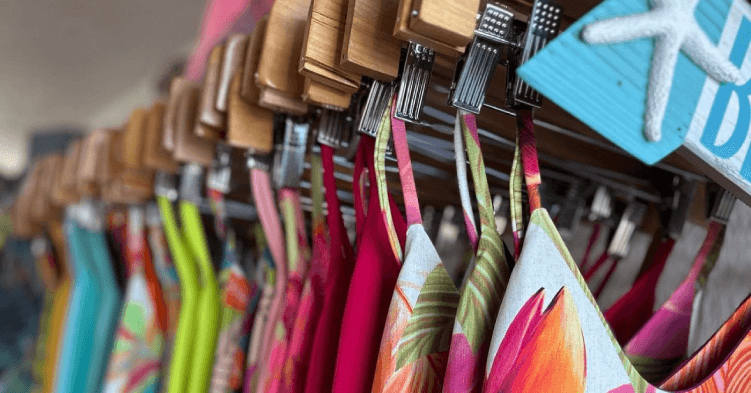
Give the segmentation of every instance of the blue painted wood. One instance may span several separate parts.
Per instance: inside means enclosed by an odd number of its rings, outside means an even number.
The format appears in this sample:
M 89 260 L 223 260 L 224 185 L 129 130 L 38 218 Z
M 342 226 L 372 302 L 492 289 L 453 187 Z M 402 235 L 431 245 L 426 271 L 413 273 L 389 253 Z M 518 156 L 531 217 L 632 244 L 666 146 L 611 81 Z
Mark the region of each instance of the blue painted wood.
M 606 0 L 574 24 L 518 70 L 520 76 L 549 99 L 619 146 L 647 164 L 653 164 L 678 148 L 684 141 L 707 75 L 681 52 L 679 57 L 662 131 L 662 141 L 650 144 L 644 137 L 644 118 L 649 72 L 654 44 L 653 39 L 647 38 L 634 41 L 609 45 L 590 45 L 580 39 L 581 31 L 584 26 L 594 21 L 618 16 L 647 12 L 650 8 L 647 0 Z M 694 15 L 714 44 L 718 42 L 733 0 L 701 0 Z

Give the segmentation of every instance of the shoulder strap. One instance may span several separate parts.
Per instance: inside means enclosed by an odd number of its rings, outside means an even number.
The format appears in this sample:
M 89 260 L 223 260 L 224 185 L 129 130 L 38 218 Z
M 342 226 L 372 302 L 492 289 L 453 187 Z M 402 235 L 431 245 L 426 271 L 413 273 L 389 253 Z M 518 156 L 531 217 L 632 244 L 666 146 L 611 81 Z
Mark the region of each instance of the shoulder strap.
M 404 121 L 395 117 L 394 112 L 395 108 L 392 107 L 391 122 L 393 132 L 394 146 L 397 158 L 402 189 L 405 204 L 408 227 L 414 224 L 422 224 L 420 209 L 412 167 Z
M 353 251 L 346 232 L 341 212 L 339 199 L 336 194 L 336 182 L 334 176 L 334 167 L 333 158 L 334 152 L 333 148 L 325 145 L 321 147 L 321 155 L 323 167 L 323 179 L 326 189 L 325 197 L 328 205 L 328 213 L 327 218 L 329 231 L 331 235 L 332 244 L 337 244 L 332 239 L 338 239 L 341 243 L 346 260 L 350 261 L 353 257 Z
M 391 212 L 388 192 L 387 187 L 385 165 L 385 156 L 389 138 L 391 134 L 390 108 L 384 111 L 376 137 L 374 155 L 374 165 L 375 179 L 381 210 L 387 230 L 392 251 L 398 261 L 402 261 L 402 249 L 399 241 Z
M 460 111 L 457 111 L 454 133 L 454 139 L 455 157 L 459 192 L 460 196 L 465 224 L 470 242 L 475 252 L 478 246 L 479 240 L 476 223 L 475 223 L 467 176 L 465 147 L 461 123 L 462 121 Z

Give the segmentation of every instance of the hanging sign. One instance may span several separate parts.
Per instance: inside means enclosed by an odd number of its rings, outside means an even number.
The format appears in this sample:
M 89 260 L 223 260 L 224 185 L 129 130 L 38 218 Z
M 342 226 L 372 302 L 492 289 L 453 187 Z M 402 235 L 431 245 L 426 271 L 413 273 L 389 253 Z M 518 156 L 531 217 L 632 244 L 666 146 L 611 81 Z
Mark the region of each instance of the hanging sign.
M 518 70 L 518 74 L 534 88 L 608 139 L 647 164 L 654 164 L 675 150 L 706 171 L 708 175 L 747 203 L 751 203 L 751 89 L 751 61 L 748 48 L 751 43 L 751 6 L 744 0 L 606 0 L 574 24 Z

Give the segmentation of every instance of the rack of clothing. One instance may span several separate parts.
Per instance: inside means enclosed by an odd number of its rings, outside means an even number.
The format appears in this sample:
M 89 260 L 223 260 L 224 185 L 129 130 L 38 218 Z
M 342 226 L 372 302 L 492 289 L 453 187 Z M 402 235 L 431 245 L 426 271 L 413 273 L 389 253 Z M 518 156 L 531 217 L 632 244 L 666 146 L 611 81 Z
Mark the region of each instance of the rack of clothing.
M 590 20 L 592 15 L 626 13 L 610 1 L 554 1 L 405 0 L 286 0 L 246 2 L 211 1 L 196 49 L 183 75 L 172 79 L 168 96 L 131 112 L 125 125 L 107 125 L 70 144 L 64 154 L 50 154 L 34 162 L 9 212 L 15 238 L 34 239 L 36 267 L 45 287 L 34 374 L 39 392 L 338 392 L 710 392 L 749 392 L 751 384 L 746 348 L 751 341 L 751 300 L 746 299 L 708 341 L 697 345 L 698 305 L 721 252 L 736 200 L 750 201 L 745 181 L 691 146 L 690 134 L 683 149 L 650 162 L 632 146 L 674 138 L 672 106 L 649 94 L 647 116 L 617 116 L 603 112 L 616 128 L 639 122 L 638 134 L 615 138 L 579 112 L 571 98 L 600 94 L 596 87 L 584 86 L 562 93 L 547 63 L 557 61 L 567 68 L 576 43 L 641 38 Z M 671 257 L 690 267 L 664 302 L 658 302 L 657 287 Z M 716 44 L 687 31 L 695 46 L 677 46 L 701 67 L 708 61 L 698 53 Z M 668 21 L 684 5 L 653 1 L 653 22 Z M 706 232 L 697 252 L 682 240 L 688 226 Z M 673 38 L 673 28 L 655 33 L 655 54 Z M 647 93 L 666 88 L 662 79 L 642 75 Z M 722 79 L 729 66 L 722 62 L 707 75 Z M 630 89 L 636 77 L 621 80 Z M 661 112 L 666 125 L 654 125 Z

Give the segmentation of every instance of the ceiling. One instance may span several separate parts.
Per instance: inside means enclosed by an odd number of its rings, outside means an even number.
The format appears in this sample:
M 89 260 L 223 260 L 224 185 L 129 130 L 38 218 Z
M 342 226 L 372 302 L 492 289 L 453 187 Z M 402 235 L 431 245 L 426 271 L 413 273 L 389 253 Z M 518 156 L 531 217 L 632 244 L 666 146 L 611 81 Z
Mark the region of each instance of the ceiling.
M 198 33 L 205 0 L 102 0 L 85 2 L 74 0 L 1 0 L 0 5 L 0 94 L 0 175 L 15 177 L 25 169 L 29 150 L 27 140 L 32 132 L 60 127 L 78 127 L 88 131 L 96 127 L 121 124 L 134 106 L 147 105 L 156 97 L 156 81 L 174 59 L 188 56 Z

